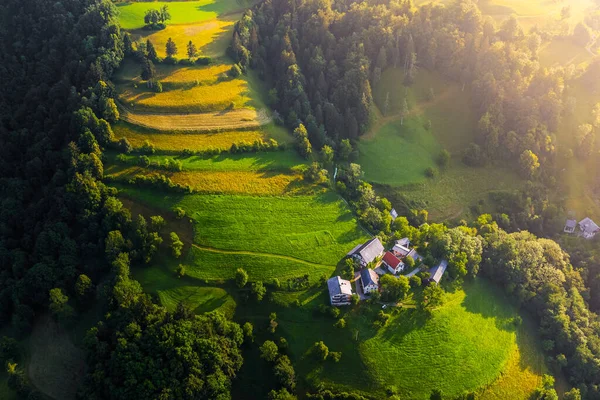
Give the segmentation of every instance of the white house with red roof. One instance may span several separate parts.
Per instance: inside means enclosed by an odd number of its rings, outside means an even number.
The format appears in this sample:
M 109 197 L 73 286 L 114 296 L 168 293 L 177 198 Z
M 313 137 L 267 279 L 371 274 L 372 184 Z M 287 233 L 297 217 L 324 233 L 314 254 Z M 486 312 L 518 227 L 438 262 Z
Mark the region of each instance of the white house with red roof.
M 385 264 L 387 268 L 390 272 L 394 274 L 398 274 L 403 271 L 405 266 L 403 262 L 399 259 L 392 253 L 388 251 L 389 252 L 386 252 L 382 260 L 383 264 Z

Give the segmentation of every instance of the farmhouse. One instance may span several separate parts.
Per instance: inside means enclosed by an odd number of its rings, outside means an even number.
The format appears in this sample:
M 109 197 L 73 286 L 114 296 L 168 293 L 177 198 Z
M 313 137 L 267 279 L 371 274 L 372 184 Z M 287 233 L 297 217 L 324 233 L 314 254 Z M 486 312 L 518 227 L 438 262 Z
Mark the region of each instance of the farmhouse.
M 348 257 L 352 257 L 358 261 L 363 267 L 370 263 L 383 254 L 384 248 L 382 244 L 378 238 L 374 238 L 361 245 L 356 246 L 354 249 L 347 254 Z
M 391 273 L 396 274 L 397 274 L 403 271 L 405 266 L 403 262 L 399 259 L 392 253 L 390 252 L 386 252 L 382 260 L 385 265 Z
M 589 239 L 593 238 L 599 231 L 600 233 L 600 227 L 593 221 L 589 218 L 586 217 L 578 223 L 581 232 L 580 233 L 584 238 Z
M 347 305 L 351 304 L 352 291 L 350 282 L 341 278 L 339 275 L 335 277 L 331 278 L 327 281 L 331 304 L 333 306 L 338 306 Z
M 568 219 L 566 222 L 564 229 L 564 232 L 567 233 L 574 233 L 575 229 L 577 225 L 577 221 L 573 219 Z
M 408 238 L 405 238 L 395 241 L 395 244 L 392 249 L 392 253 L 396 256 L 402 258 L 409 256 L 416 261 L 422 260 L 422 256 L 417 253 L 415 249 L 410 249 L 410 242 Z
M 429 282 L 434 282 L 438 285 L 447 268 L 447 262 L 446 260 L 442 260 L 436 267 L 431 268 L 429 272 L 430 272 L 431 276 L 429 279 Z
M 360 276 L 363 292 L 366 294 L 371 293 L 378 290 L 379 286 L 379 277 L 373 270 L 364 268 L 366 269 L 361 269 Z

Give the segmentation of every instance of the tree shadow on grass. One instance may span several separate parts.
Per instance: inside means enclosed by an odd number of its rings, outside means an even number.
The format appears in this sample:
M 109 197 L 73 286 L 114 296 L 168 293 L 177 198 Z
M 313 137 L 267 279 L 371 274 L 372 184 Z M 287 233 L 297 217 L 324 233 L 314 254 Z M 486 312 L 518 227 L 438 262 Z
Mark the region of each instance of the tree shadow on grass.
M 462 305 L 468 312 L 482 315 L 485 318 L 493 318 L 498 329 L 511 332 L 515 332 L 519 323 L 518 313 L 516 308 L 504 292 L 500 288 L 489 282 L 481 278 L 465 282 L 463 288 L 465 295 Z

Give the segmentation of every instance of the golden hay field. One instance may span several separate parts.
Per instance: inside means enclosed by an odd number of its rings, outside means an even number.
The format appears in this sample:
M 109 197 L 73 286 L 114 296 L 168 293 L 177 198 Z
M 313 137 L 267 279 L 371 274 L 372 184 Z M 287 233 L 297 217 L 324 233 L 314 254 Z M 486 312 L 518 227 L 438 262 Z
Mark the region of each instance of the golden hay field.
M 118 180 L 126 181 L 138 175 L 150 176 L 160 173 L 166 175 L 175 183 L 183 185 L 190 185 L 193 190 L 199 193 L 210 194 L 234 194 L 257 195 L 279 195 L 290 194 L 302 189 L 306 190 L 306 186 L 302 184 L 302 176 L 294 172 L 285 173 L 278 171 L 187 171 L 178 172 L 153 171 L 137 166 L 110 165 L 105 170 L 105 175 Z
M 183 131 L 196 132 L 221 130 L 231 130 L 258 127 L 268 123 L 272 120 L 265 110 L 258 112 L 252 109 L 244 108 L 227 111 L 203 113 L 181 114 L 134 113 L 121 107 L 120 110 L 122 120 L 146 128 L 164 131 Z
M 233 79 L 219 82 L 213 85 L 192 85 L 186 88 L 170 88 L 165 84 L 163 93 L 154 93 L 145 83 L 141 84 L 132 83 L 126 84 L 120 84 L 116 86 L 120 101 L 128 107 L 137 111 L 151 111 L 181 113 L 220 111 L 227 109 L 240 108 L 250 101 L 248 94 L 248 83 L 242 79 Z
M 166 57 L 165 49 L 168 38 L 172 38 L 177 46 L 178 50 L 177 58 L 187 58 L 187 45 L 190 40 L 196 45 L 200 55 L 216 58 L 224 56 L 227 47 L 231 37 L 234 23 L 236 19 L 232 17 L 228 20 L 212 20 L 201 24 L 183 25 L 168 25 L 165 30 L 155 31 L 138 30 L 133 32 L 133 39 L 137 41 L 143 41 L 150 40 L 153 44 L 159 56 Z
M 194 151 L 205 150 L 209 148 L 213 148 L 221 150 L 226 150 L 230 148 L 233 143 L 246 142 L 253 142 L 259 139 L 266 139 L 266 135 L 264 131 L 260 130 L 251 130 L 233 131 L 229 130 L 215 133 L 157 133 L 149 132 L 133 127 L 128 124 L 120 123 L 113 126 L 115 138 L 126 137 L 134 148 L 141 147 L 145 141 L 149 141 L 154 145 L 157 150 L 180 151 L 187 149 Z

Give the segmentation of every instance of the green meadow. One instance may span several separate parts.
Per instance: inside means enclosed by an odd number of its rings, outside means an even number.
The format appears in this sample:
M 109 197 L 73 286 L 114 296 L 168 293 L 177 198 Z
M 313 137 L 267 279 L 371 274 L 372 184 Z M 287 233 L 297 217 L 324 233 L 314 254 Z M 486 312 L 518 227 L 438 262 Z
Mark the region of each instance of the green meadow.
M 168 210 L 178 207 L 183 208 L 194 223 L 194 243 L 200 246 L 221 250 L 245 251 L 259 254 L 269 254 L 292 257 L 314 263 L 335 266 L 338 262 L 351 248 L 367 239 L 366 233 L 361 229 L 352 213 L 343 201 L 335 193 L 329 192 L 313 196 L 266 197 L 206 195 L 187 195 L 167 194 L 149 190 L 125 187 L 123 193 L 135 200 L 158 209 Z
M 118 3 L 117 6 L 120 13 L 119 19 L 121 27 L 128 30 L 142 28 L 144 25 L 144 16 L 146 11 L 150 9 L 158 9 L 165 5 L 167 5 L 172 18 L 168 23 L 171 24 L 187 24 L 196 23 L 216 18 L 221 14 L 244 7 L 236 0 L 193 0 L 195 1 L 171 2 L 156 1 L 150 2 L 136 2 Z

